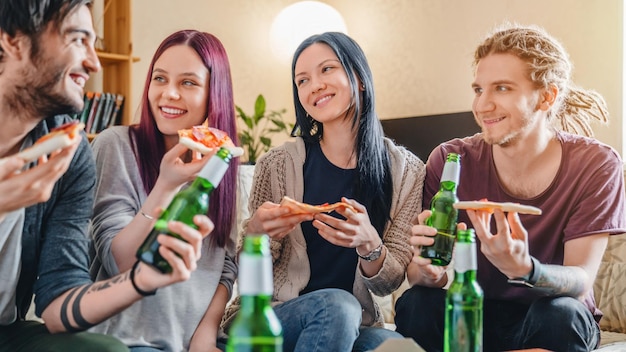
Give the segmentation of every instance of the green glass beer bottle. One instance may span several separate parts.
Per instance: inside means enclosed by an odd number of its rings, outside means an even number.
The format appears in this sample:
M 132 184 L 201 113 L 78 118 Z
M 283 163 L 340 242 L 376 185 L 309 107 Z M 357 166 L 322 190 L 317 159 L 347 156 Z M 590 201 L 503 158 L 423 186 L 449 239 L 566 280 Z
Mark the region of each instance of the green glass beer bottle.
M 477 265 L 475 235 L 473 229 L 458 230 L 456 252 L 454 265 L 455 275 L 454 280 L 447 292 L 446 298 L 444 334 L 444 352 L 477 352 L 482 351 L 483 325 L 483 292 L 476 279 Z
M 139 248 L 136 254 L 136 258 L 154 267 L 164 273 L 170 273 L 172 269 L 168 262 L 160 255 L 159 250 L 160 245 L 157 241 L 158 234 L 164 234 L 180 238 L 180 236 L 169 231 L 167 227 L 169 221 L 180 221 L 192 227 L 197 228 L 193 221 L 194 216 L 200 214 L 206 214 L 209 206 L 209 197 L 213 190 L 218 186 L 229 166 L 232 155 L 228 149 L 224 148 L 220 148 L 218 152 L 207 162 L 190 186 L 178 192 L 166 209 L 157 220 L 153 229 Z
M 426 221 L 426 225 L 434 227 L 438 230 L 434 239 L 435 241 L 433 245 L 421 247 L 421 257 L 431 259 L 433 265 L 444 266 L 449 264 L 452 258 L 452 253 L 454 246 L 458 212 L 452 205 L 459 201 L 456 193 L 460 175 L 460 155 L 453 153 L 449 153 L 443 168 L 440 184 L 440 188 L 431 201 L 431 215 Z
M 241 307 L 228 333 L 229 337 L 226 352 L 282 352 L 283 344 L 282 327 L 270 304 L 273 293 L 273 277 L 272 264 L 269 243 L 269 237 L 265 235 L 246 235 L 244 239 L 243 250 L 240 255 L 238 283 L 241 300 Z

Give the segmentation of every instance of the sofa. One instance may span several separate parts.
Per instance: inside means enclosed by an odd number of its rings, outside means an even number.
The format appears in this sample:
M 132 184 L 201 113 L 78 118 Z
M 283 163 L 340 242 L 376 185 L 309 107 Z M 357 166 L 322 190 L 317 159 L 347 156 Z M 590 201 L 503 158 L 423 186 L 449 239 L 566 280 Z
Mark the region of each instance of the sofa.
M 596 302 L 598 306 L 602 311 L 604 315 L 600 322 L 600 326 L 602 331 L 602 346 L 598 351 L 608 352 L 609 351 L 626 351 L 626 234 L 622 234 L 609 237 L 609 242 L 601 263 L 594 285 L 594 290 Z

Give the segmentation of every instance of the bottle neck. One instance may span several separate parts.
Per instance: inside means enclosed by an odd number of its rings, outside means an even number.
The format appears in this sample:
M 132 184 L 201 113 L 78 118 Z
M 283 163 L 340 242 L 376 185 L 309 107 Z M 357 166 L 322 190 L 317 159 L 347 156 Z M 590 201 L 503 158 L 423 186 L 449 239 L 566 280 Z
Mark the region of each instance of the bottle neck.
M 442 181 L 440 184 L 440 190 L 444 191 L 455 192 L 456 192 L 457 183 L 456 183 L 452 181 Z
M 452 183 L 455 187 L 459 183 L 460 175 L 460 165 L 458 162 L 450 161 L 446 161 L 442 172 L 441 179 L 441 184 L 443 188 L 444 183 L 447 184 Z
M 192 183 L 188 188 L 194 191 L 199 191 L 204 193 L 211 194 L 215 187 L 210 181 L 204 178 L 200 177 L 196 177 Z
M 455 250 L 456 251 L 454 264 L 455 276 L 454 281 L 457 282 L 472 281 L 476 280 L 477 265 L 476 250 L 476 242 L 457 242 Z
M 217 155 L 212 156 L 198 174 L 196 179 L 193 184 L 199 179 L 203 179 L 212 185 L 213 188 L 217 187 L 221 181 L 229 166 L 229 161 L 221 158 Z
M 260 294 L 258 295 L 241 295 L 241 310 L 248 312 L 256 312 L 261 311 L 267 307 L 269 307 L 271 302 L 271 295 Z
M 273 279 L 272 264 L 270 255 L 263 255 L 259 253 L 251 253 L 241 252 L 239 260 L 239 276 L 238 281 L 240 296 L 249 296 L 258 297 L 260 296 L 271 297 L 273 293 Z

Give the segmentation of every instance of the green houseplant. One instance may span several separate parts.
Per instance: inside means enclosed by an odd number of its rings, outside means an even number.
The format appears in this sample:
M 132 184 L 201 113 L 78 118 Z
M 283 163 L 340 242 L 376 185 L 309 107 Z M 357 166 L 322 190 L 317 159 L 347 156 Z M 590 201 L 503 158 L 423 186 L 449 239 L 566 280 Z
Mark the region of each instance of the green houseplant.
M 251 164 L 255 164 L 258 158 L 262 153 L 267 152 L 272 145 L 271 134 L 283 132 L 289 134 L 294 124 L 288 124 L 283 121 L 283 116 L 286 112 L 286 109 L 266 111 L 266 101 L 263 95 L 259 94 L 255 102 L 253 115 L 245 113 L 241 107 L 236 106 L 237 115 L 244 123 L 244 128 L 238 132 L 238 136 L 241 147 L 243 148 L 247 157 L 247 163 Z

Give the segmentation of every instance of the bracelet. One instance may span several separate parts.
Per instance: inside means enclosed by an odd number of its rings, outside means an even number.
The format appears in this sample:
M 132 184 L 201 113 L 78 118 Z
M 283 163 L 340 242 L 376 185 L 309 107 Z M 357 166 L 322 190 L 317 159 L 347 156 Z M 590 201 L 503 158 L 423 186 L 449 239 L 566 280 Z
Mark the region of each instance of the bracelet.
M 145 213 L 144 211 L 140 209 L 140 214 L 144 217 L 152 221 L 153 220 L 155 220 L 155 217 L 152 216 Z
M 135 281 L 135 272 L 140 262 L 139 260 L 134 263 L 134 264 L 131 270 L 130 275 L 130 280 L 132 285 L 136 291 L 138 293 L 142 296 L 147 297 L 145 296 L 150 296 L 155 295 L 157 291 L 156 289 L 152 291 L 145 291 L 139 288 L 137 285 Z

